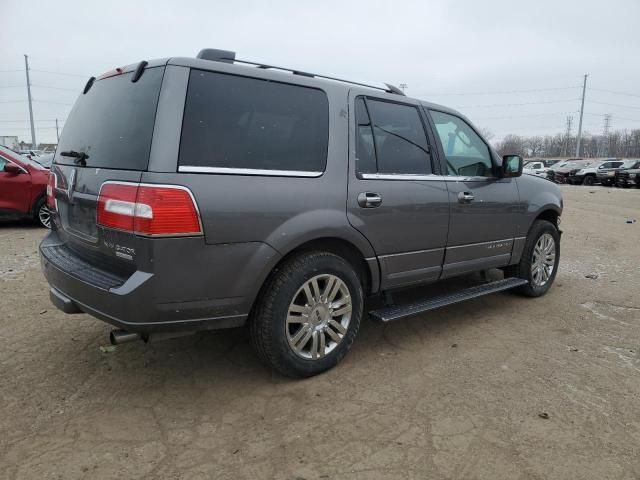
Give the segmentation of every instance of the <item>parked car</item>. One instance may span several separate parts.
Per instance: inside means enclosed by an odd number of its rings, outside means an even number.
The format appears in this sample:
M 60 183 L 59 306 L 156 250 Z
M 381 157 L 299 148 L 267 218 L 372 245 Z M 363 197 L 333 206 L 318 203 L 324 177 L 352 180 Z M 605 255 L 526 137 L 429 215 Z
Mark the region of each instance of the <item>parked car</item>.
M 542 161 L 544 165 L 544 166 L 549 168 L 555 165 L 564 161 L 565 160 L 557 159 L 541 159 L 537 161 Z
M 553 172 L 553 180 L 557 183 L 569 183 L 569 179 L 581 169 L 591 166 L 595 162 L 592 160 L 570 160 L 570 161 L 559 163 L 550 168 L 550 172 Z
M 17 153 L 32 160 L 44 153 L 40 150 L 30 149 L 21 149 L 23 150 L 19 150 L 15 153 Z
M 500 158 L 469 120 L 453 109 L 407 97 L 395 86 L 356 83 L 315 74 L 236 60 L 235 53 L 206 49 L 195 58 L 173 58 L 130 65 L 89 80 L 68 117 L 52 164 L 49 203 L 54 206 L 52 230 L 39 247 L 52 302 L 65 313 L 86 312 L 118 327 L 111 334 L 112 343 L 141 339 L 149 340 L 198 330 L 247 326 L 257 355 L 274 370 L 295 377 L 315 375 L 336 365 L 348 352 L 359 330 L 366 296 L 384 293 L 389 305 L 369 313 L 379 321 L 391 321 L 482 295 L 512 288 L 531 298 L 545 294 L 554 281 L 559 262 L 562 197 L 557 185 L 522 173 L 522 158 L 511 154 Z M 393 305 L 390 291 L 492 268 L 502 268 L 506 278 L 413 303 Z
M 622 160 L 618 165 L 605 168 L 599 169 L 596 175 L 599 183 L 604 186 L 611 186 L 615 184 L 617 171 L 621 169 L 630 168 L 635 162 L 632 160 Z
M 579 170 L 567 178 L 567 182 L 571 184 L 578 185 L 582 184 L 587 185 L 592 185 L 596 183 L 597 179 L 597 173 L 606 171 L 610 169 L 614 169 L 618 168 L 624 164 L 623 160 L 613 159 L 608 160 L 595 163 L 588 167 Z
M 623 168 L 618 169 L 615 173 L 615 186 L 620 187 L 626 188 L 635 186 L 640 188 L 640 160 L 634 160 Z
M 48 153 L 34 158 L 33 160 L 35 161 L 44 167 L 50 170 L 54 155 L 53 153 Z
M 547 178 L 547 172 L 549 171 L 549 167 L 545 166 L 544 161 L 532 161 L 524 163 L 523 174 L 535 175 Z
M 49 173 L 46 169 L 36 162 L 20 155 L 7 147 L 0 145 L 0 218 L 32 218 L 46 228 L 50 228 L 50 215 L 46 203 L 46 191 Z

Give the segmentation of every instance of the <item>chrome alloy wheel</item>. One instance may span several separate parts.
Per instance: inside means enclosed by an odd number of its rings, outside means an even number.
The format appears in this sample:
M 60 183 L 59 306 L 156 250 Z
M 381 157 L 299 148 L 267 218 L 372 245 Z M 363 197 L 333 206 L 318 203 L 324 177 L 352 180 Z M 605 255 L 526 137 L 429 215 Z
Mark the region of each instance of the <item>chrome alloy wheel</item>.
M 51 228 L 51 214 L 47 206 L 46 205 L 42 205 L 39 210 L 38 213 L 38 218 L 41 224 L 45 227 L 49 229 Z
M 295 354 L 303 358 L 315 360 L 323 358 L 338 346 L 346 335 L 351 318 L 352 310 L 352 300 L 347 286 L 339 277 L 329 274 L 321 274 L 310 279 L 296 292 L 289 306 L 286 322 L 286 332 L 289 345 Z
M 545 232 L 537 241 L 533 250 L 531 266 L 531 275 L 533 286 L 540 287 L 545 285 L 549 280 L 552 274 L 556 260 L 556 247 L 554 238 L 549 234 Z

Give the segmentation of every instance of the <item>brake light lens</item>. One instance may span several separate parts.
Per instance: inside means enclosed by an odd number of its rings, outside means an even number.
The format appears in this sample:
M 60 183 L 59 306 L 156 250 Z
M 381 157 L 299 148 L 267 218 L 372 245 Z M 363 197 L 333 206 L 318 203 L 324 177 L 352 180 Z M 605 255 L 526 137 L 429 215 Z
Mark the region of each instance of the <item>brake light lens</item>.
M 57 186 L 57 178 L 55 173 L 51 172 L 49 174 L 47 187 L 46 188 L 46 203 L 47 207 L 51 210 L 57 210 L 57 206 L 55 196 L 55 190 Z
M 108 78 L 115 76 L 120 75 L 123 73 L 123 69 L 118 67 L 118 68 L 113 69 L 106 72 L 99 76 L 96 80 L 100 80 Z
M 145 236 L 186 236 L 203 235 L 199 213 L 194 199 L 191 193 L 187 188 L 178 186 L 166 186 L 143 184 L 107 182 L 102 186 L 98 200 L 97 217 L 97 223 L 102 226 L 126 231 Z

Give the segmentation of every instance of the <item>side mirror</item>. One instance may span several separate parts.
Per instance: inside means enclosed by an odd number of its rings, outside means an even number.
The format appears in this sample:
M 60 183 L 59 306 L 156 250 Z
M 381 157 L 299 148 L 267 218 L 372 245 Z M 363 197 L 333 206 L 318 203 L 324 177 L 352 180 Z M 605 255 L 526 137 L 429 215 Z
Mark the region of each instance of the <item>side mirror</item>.
M 7 162 L 4 167 L 4 172 L 14 175 L 17 175 L 23 173 L 23 170 L 17 165 L 13 163 Z
M 504 178 L 518 177 L 522 175 L 523 167 L 523 159 L 518 155 L 504 155 L 502 161 L 501 175 L 503 179 Z

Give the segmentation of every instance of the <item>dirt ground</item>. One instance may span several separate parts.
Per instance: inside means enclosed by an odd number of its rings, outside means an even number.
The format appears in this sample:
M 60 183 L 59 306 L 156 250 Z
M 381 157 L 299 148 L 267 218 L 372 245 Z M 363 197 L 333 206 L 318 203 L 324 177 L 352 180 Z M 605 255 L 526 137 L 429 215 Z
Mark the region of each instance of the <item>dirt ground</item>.
M 640 479 L 640 190 L 566 187 L 561 264 L 556 284 L 546 297 L 528 300 L 505 292 L 387 325 L 365 321 L 351 353 L 335 370 L 301 382 L 285 379 L 265 369 L 251 352 L 244 330 L 214 332 L 152 344 L 130 343 L 105 353 L 99 347 L 108 344 L 109 325 L 85 315 L 65 316 L 49 303 L 47 286 L 40 271 L 37 246 L 45 231 L 29 225 L 8 224 L 0 225 L 0 477 L 10 479 L 144 479 L 266 478 L 289 479 L 455 478 L 476 479 Z

